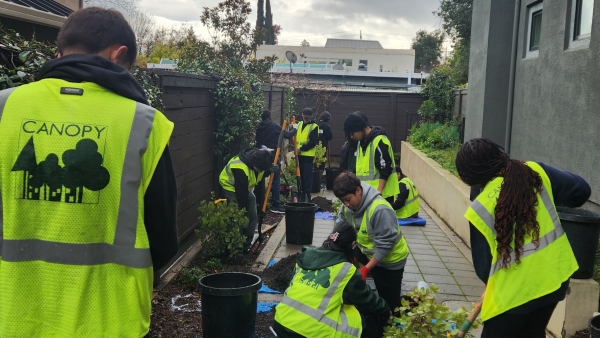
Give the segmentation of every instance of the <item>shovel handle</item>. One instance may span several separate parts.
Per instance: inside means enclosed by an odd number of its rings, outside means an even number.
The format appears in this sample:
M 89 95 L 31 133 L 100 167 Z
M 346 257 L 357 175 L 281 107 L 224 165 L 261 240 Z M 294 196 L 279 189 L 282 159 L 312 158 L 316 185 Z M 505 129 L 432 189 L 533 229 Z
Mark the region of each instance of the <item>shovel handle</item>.
M 278 146 L 273 164 L 273 165 L 277 165 L 277 164 L 279 157 L 281 146 L 281 144 L 283 136 L 287 122 L 287 120 L 286 119 L 283 123 L 282 130 L 279 137 Z M 264 202 L 262 206 L 262 210 L 263 214 L 266 210 L 266 207 L 268 199 L 268 195 L 272 185 L 274 174 L 275 173 L 271 172 L 267 190 L 265 192 L 265 197 Z

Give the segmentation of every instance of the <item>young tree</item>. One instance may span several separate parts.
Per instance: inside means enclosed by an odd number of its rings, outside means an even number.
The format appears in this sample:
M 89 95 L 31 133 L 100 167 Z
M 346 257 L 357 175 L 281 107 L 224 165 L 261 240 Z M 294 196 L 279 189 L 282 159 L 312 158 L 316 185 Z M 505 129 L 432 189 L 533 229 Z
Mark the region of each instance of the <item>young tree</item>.
M 265 20 L 266 36 L 266 44 L 271 45 L 275 44 L 274 43 L 273 21 L 271 9 L 270 0 L 266 0 Z
M 452 57 L 450 61 L 450 65 L 455 77 L 461 83 L 467 83 L 468 79 L 469 58 L 470 50 L 471 26 L 473 4 L 473 0 L 441 0 L 439 9 L 433 13 L 442 19 L 442 26 L 455 43 L 455 49 Z
M 440 29 L 432 32 L 428 32 L 424 30 L 417 31 L 416 36 L 412 41 L 411 48 L 415 50 L 415 66 L 418 71 L 431 71 L 432 66 L 439 64 L 439 60 L 441 53 L 441 46 L 445 38 L 445 34 Z
M 300 45 L 306 47 L 310 46 L 310 44 L 305 38 L 301 43 Z
M 274 25 L 273 25 L 274 43 L 274 45 L 277 45 L 278 43 L 278 37 L 280 34 L 282 29 L 280 25 L 276 24 Z

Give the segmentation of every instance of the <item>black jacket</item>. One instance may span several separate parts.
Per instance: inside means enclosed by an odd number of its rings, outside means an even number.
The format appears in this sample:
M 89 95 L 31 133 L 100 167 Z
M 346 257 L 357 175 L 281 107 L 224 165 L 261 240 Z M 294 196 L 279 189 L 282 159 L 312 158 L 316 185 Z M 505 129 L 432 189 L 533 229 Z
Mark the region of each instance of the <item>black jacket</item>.
M 549 178 L 551 184 L 555 205 L 561 205 L 571 207 L 578 207 L 582 205 L 587 201 L 591 194 L 591 189 L 588 183 L 578 175 L 557 169 L 541 162 L 537 162 L 545 172 Z M 478 277 L 486 284 L 487 283 L 492 263 L 492 257 L 490 247 L 484 235 L 470 222 L 470 236 L 472 256 L 475 271 Z M 555 303 L 564 299 L 569 285 L 569 280 L 566 280 L 558 290 L 517 307 L 507 311 L 507 313 L 514 314 L 521 314 L 528 313 L 544 306 Z M 481 189 L 471 187 L 471 201 L 475 200 L 481 191 Z
M 393 204 L 391 204 L 391 205 L 394 210 L 398 210 L 404 207 L 405 205 L 406 199 L 407 199 L 409 195 L 409 191 L 407 187 L 404 183 L 399 182 L 399 187 L 400 191 L 398 195 Z M 399 181 L 407 176 L 405 175 L 401 175 L 400 179 L 397 181 Z
M 380 142 L 374 152 L 374 165 L 378 170 L 380 174 L 380 179 L 387 180 L 394 171 L 394 164 L 392 159 L 389 154 L 389 146 L 381 142 Z M 379 135 L 386 135 L 385 129 L 379 126 L 374 126 L 371 130 L 367 137 L 365 142 L 361 141 L 360 144 L 363 152 L 367 150 L 368 145 Z
M 263 145 L 271 149 L 276 149 L 278 146 L 278 139 L 281 132 L 281 126 L 278 124 L 270 120 L 263 120 L 257 128 L 255 142 L 256 140 L 256 147 L 260 149 Z
M 154 270 L 157 270 L 164 266 L 177 252 L 179 248 L 177 225 L 177 187 L 174 170 L 168 146 L 167 145 L 157 165 L 144 197 L 144 222 L 149 241 Z M 96 55 L 84 54 L 73 54 L 46 62 L 40 70 L 39 79 L 55 78 L 73 82 L 93 82 L 114 92 L 119 95 L 141 103 L 148 104 L 143 88 L 125 68 L 105 58 Z
M 326 122 L 322 121 L 318 121 L 317 123 L 320 129 L 319 134 L 319 141 L 322 143 L 323 147 L 328 147 L 329 143 L 332 139 L 332 133 L 330 125 Z

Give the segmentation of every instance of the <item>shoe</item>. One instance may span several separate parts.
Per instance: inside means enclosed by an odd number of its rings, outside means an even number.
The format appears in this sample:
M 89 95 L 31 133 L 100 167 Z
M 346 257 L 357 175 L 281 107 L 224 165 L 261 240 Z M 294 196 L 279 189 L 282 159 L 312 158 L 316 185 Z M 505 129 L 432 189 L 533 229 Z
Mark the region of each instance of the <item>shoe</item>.
M 285 213 L 285 209 L 280 206 L 276 207 L 272 207 L 270 210 L 271 212 L 279 214 L 283 214 Z

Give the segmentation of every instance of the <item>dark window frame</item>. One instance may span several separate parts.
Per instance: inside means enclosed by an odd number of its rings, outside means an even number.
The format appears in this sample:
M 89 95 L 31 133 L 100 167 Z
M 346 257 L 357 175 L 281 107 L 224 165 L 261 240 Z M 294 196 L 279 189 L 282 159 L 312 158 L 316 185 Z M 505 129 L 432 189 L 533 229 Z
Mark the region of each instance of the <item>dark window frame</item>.
M 539 50 L 539 44 L 541 41 L 541 24 L 540 27 L 540 41 L 537 46 L 533 46 L 535 33 L 538 31 L 535 28 L 536 20 L 538 17 L 542 17 L 539 19 L 543 19 L 543 8 L 532 13 L 531 16 L 530 31 L 531 29 L 529 40 L 530 40 L 529 47 L 529 51 L 535 51 Z

